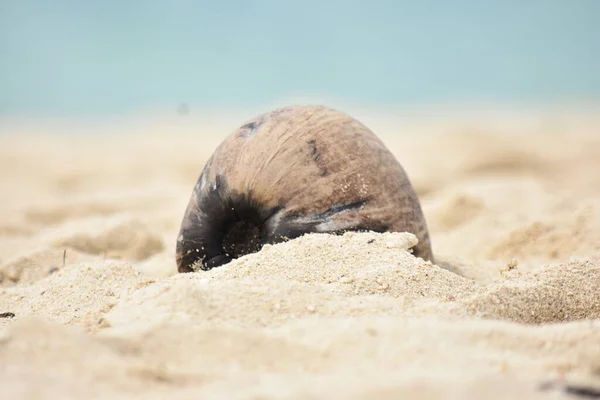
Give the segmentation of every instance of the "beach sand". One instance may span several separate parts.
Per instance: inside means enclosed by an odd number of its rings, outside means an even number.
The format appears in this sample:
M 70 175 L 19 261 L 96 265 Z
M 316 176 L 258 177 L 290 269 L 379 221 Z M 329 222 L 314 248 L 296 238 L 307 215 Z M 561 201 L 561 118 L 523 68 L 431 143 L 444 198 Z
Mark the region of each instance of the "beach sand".
M 416 237 L 406 233 L 349 233 L 343 236 L 315 234 L 272 246 L 205 273 L 177 274 L 174 258 L 176 238 L 184 209 L 205 161 L 223 138 L 245 120 L 233 119 L 219 125 L 190 117 L 96 125 L 55 122 L 3 123 L 0 138 L 0 319 L 0 398 L 5 399 L 175 399 L 198 398 L 241 399 L 526 399 L 575 398 L 600 392 L 600 117 L 593 113 L 553 113 L 401 119 L 364 118 L 403 164 L 420 197 L 430 230 L 437 266 L 409 254 Z

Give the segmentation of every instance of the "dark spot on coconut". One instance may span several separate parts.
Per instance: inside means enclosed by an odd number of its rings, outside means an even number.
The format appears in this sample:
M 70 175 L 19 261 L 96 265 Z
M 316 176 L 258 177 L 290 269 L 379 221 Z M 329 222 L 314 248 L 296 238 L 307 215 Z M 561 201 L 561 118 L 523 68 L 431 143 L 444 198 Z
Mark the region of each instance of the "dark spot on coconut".
M 284 214 L 278 222 L 277 225 L 272 227 L 272 234 L 270 235 L 271 243 L 275 243 L 279 241 L 283 238 L 293 239 L 312 232 L 317 232 L 316 226 L 328 221 L 332 217 L 340 213 L 350 211 L 357 211 L 369 201 L 365 199 L 359 201 L 341 205 L 335 205 L 322 213 L 314 215 L 307 215 L 300 211 Z M 341 235 L 349 231 L 364 232 L 372 231 L 381 233 L 389 230 L 389 225 L 381 223 L 370 222 L 368 223 L 358 223 L 354 226 L 343 229 L 336 229 L 328 231 L 318 230 L 322 233 Z
M 234 190 L 230 189 L 226 179 L 218 174 L 211 189 L 198 198 L 199 211 L 191 214 L 189 227 L 181 232 L 182 238 L 177 247 L 178 261 L 180 272 L 190 272 L 195 263 L 198 268 L 207 270 L 227 263 L 236 258 L 259 251 L 267 241 L 266 221 L 280 209 L 279 207 L 265 207 L 256 200 L 251 192 L 241 194 Z
M 11 312 L 3 312 L 5 313 L 0 313 L 0 318 L 14 318 L 15 316 L 15 314 Z
M 237 258 L 241 256 L 259 251 L 262 247 L 260 239 L 261 237 L 260 227 L 255 221 L 244 219 L 240 219 L 232 225 L 228 232 L 225 235 L 223 239 L 223 247 L 226 253 L 233 258 Z
M 253 136 L 256 131 L 256 130 L 261 123 L 260 121 L 252 121 L 240 127 L 238 131 L 239 131 L 240 136 L 250 137 Z
M 318 162 L 320 158 L 316 145 L 316 140 L 313 139 L 313 140 L 308 141 L 311 151 L 311 154 L 315 162 Z
M 357 210 L 361 208 L 367 204 L 368 200 L 365 199 L 346 204 L 340 205 L 335 205 L 330 208 L 324 212 L 315 217 L 322 220 L 326 220 L 336 214 L 349 211 Z
M 285 219 L 295 219 L 305 217 L 313 222 L 319 223 L 325 221 L 335 215 L 344 212 L 348 211 L 357 210 L 364 206 L 368 200 L 359 200 L 359 201 L 341 205 L 339 204 L 333 206 L 321 213 L 309 216 L 306 216 L 306 212 L 302 210 L 292 211 L 294 212 L 289 212 L 285 215 Z
M 314 161 L 319 169 L 320 169 L 320 176 L 327 176 L 329 173 L 327 169 L 323 165 L 321 154 L 317 148 L 317 144 L 315 139 L 312 139 L 307 142 L 309 145 L 311 156 Z
M 218 255 L 208 260 L 205 264 L 204 270 L 209 270 L 213 268 L 221 266 L 228 263 L 232 260 L 231 258 L 225 255 Z

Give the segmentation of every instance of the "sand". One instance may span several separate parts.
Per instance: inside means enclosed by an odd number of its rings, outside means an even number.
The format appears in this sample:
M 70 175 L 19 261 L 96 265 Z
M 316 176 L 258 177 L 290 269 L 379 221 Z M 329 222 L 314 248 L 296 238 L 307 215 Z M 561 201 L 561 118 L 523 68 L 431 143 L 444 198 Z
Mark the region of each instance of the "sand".
M 61 121 L 0 124 L 0 389 L 2 399 L 159 399 L 216 398 L 239 399 L 506 399 L 589 398 L 600 393 L 600 119 L 596 114 L 564 114 L 426 118 L 364 118 L 402 162 L 419 194 L 430 229 L 437 265 L 413 257 L 410 251 L 417 239 L 409 233 L 348 233 L 343 236 L 314 234 L 269 247 L 211 271 L 177 275 L 173 252 L 181 218 L 193 186 L 213 148 L 244 118 L 213 126 L 198 118 L 153 120 L 97 125 Z

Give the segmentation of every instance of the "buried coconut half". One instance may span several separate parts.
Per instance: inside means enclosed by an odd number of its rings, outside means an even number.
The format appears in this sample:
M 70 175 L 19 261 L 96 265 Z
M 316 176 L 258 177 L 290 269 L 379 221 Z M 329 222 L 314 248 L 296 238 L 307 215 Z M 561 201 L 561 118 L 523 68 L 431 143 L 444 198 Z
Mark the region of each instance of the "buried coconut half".
M 419 242 L 413 249 L 414 255 L 433 262 L 433 256 L 426 222 L 418 198 L 402 166 L 376 135 L 360 122 L 344 113 L 321 106 L 294 106 L 280 109 L 261 115 L 246 123 L 226 138 L 207 162 L 195 186 L 184 216 L 177 242 L 177 263 L 179 272 L 206 270 L 225 264 L 238 257 L 259 251 L 264 244 L 273 244 L 309 233 L 326 233 L 339 234 L 347 231 L 410 232 L 417 236 Z

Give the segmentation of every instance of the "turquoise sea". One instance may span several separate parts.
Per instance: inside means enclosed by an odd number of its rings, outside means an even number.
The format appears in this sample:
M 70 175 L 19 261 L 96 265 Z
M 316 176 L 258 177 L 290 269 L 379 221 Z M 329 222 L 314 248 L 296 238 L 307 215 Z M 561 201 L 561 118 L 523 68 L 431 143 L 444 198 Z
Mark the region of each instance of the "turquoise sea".
M 438 104 L 594 102 L 600 100 L 600 0 L 455 0 L 283 1 L 267 0 L 245 1 L 150 1 L 0 0 L 0 115 L 61 115 L 92 116 L 121 115 L 160 108 L 221 109 L 270 105 L 289 98 L 338 99 L 369 107 Z

